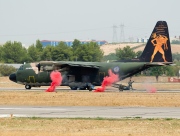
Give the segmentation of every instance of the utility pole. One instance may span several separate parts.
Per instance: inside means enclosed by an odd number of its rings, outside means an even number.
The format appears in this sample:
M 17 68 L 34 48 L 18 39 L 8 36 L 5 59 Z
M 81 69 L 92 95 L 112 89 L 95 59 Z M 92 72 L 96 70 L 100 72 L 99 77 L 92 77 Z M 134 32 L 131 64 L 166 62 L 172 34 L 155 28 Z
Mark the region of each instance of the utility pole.
M 115 25 L 113 25 L 113 39 L 112 43 L 117 43 L 117 26 Z
M 121 24 L 120 27 L 120 42 L 125 42 L 124 27 L 124 24 Z

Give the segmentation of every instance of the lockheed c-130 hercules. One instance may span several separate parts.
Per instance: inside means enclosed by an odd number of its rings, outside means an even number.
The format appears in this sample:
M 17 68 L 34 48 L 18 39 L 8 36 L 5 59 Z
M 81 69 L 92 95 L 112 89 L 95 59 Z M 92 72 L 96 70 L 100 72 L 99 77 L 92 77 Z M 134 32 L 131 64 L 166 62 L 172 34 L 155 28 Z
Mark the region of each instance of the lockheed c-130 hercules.
M 108 75 L 108 70 L 111 69 L 113 73 L 118 75 L 121 81 L 126 78 L 130 77 L 142 71 L 151 67 L 157 66 L 170 65 L 172 64 L 172 56 L 169 36 L 168 27 L 166 21 L 158 21 L 155 26 L 153 31 L 140 57 L 135 59 L 124 61 L 117 61 L 106 63 L 108 62 L 89 62 L 67 61 L 41 61 L 37 63 L 29 63 L 21 65 L 19 69 L 14 73 L 12 73 L 9 77 L 10 80 L 20 84 L 24 84 L 26 89 L 31 89 L 31 87 L 49 86 L 51 84 L 50 73 L 54 70 L 60 71 L 63 78 L 61 86 L 69 86 L 72 90 L 79 89 L 85 89 L 92 90 L 93 86 L 97 86 L 101 85 L 104 77 Z M 119 87 L 120 91 L 122 89 L 120 85 Z

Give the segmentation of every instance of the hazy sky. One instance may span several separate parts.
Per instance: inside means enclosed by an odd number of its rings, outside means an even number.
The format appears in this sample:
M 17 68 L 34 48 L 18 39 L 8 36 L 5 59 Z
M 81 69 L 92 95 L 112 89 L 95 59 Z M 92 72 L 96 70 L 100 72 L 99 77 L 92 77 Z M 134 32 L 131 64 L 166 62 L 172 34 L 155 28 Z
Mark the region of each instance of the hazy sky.
M 71 40 L 75 39 L 84 40 L 89 40 L 93 39 L 100 40 L 106 40 L 111 43 L 113 39 L 113 25 L 117 25 L 119 28 L 117 28 L 117 37 L 119 41 L 120 37 L 120 24 L 124 24 L 124 34 L 126 39 L 130 37 L 149 37 L 155 25 L 158 20 L 162 20 L 167 21 L 169 27 L 170 37 L 176 36 L 180 36 L 180 0 L 113 0 L 0 0 L 0 43 L 4 43 L 9 40 L 14 41 L 19 41 L 26 45 L 30 45 L 34 43 L 37 39 L 44 40 Z

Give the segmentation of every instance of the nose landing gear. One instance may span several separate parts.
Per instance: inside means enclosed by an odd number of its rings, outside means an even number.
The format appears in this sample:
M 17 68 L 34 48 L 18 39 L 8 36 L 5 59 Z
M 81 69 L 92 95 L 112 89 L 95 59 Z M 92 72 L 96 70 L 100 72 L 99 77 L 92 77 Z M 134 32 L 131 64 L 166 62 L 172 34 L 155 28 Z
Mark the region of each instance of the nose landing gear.
M 31 89 L 31 86 L 29 85 L 25 85 L 26 90 L 27 89 Z

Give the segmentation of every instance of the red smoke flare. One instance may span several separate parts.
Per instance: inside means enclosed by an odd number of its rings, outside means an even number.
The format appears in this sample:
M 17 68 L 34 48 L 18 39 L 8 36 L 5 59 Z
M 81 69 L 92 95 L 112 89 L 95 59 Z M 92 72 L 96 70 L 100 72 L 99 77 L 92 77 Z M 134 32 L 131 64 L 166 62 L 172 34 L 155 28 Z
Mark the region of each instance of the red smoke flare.
M 50 77 L 52 81 L 51 86 L 44 92 L 54 92 L 57 85 L 58 87 L 60 85 L 62 81 L 62 77 L 60 72 L 56 71 L 52 71 L 50 75 Z
M 111 86 L 112 84 L 113 83 L 118 81 L 119 79 L 118 75 L 114 74 L 111 69 L 108 71 L 109 76 L 104 77 L 101 87 L 97 88 L 94 92 L 104 92 L 106 88 L 106 86 Z
M 158 90 L 154 87 L 152 86 L 146 90 L 150 93 L 156 93 L 157 91 Z
M 157 89 L 151 85 L 146 84 L 145 87 L 146 91 L 150 93 L 156 93 L 157 91 Z

